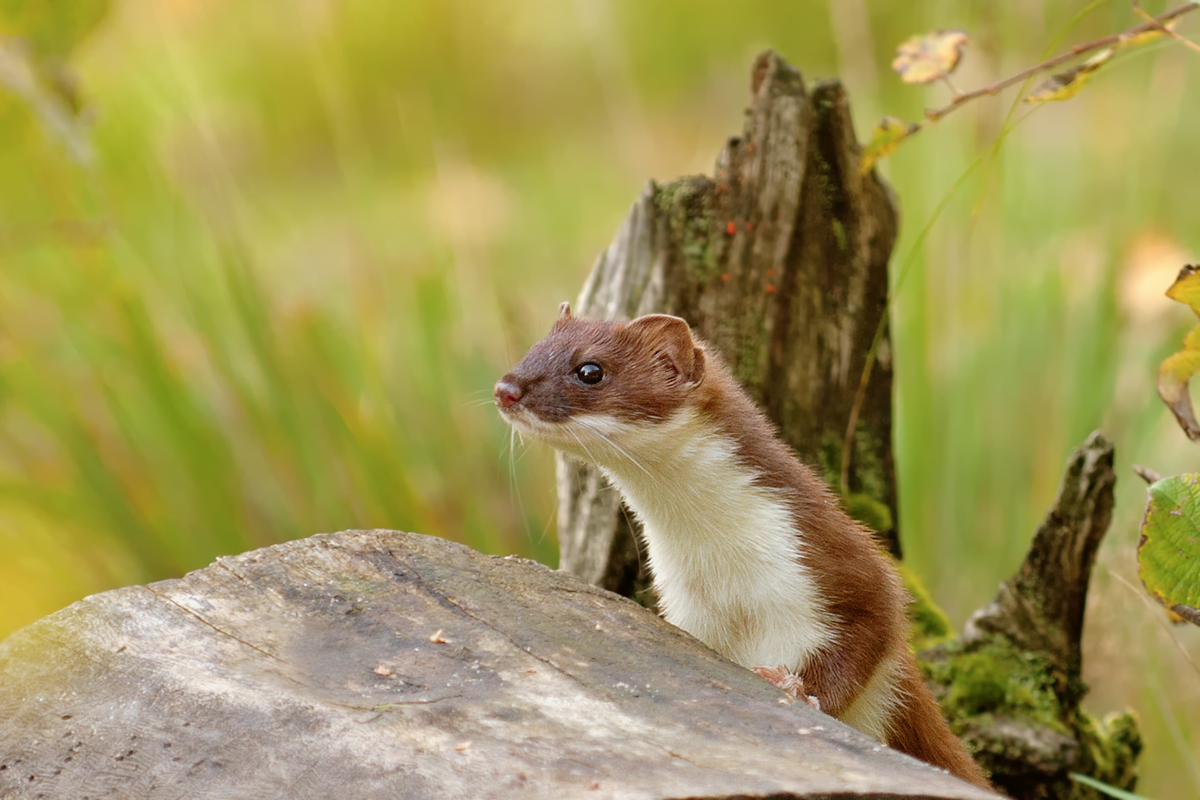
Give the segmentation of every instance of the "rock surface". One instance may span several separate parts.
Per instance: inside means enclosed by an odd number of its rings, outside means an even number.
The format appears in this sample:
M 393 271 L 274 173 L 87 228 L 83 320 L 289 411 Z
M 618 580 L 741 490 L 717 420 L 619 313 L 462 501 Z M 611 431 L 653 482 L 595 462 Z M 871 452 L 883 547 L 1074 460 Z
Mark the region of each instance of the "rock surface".
M 889 749 L 801 703 L 785 704 L 777 690 L 630 601 L 528 560 L 492 558 L 440 539 L 390 531 L 356 531 L 312 537 L 221 560 L 184 578 L 96 594 L 0 642 L 0 798 L 188 798 L 289 798 L 720 798 L 987 798 L 988 794 Z

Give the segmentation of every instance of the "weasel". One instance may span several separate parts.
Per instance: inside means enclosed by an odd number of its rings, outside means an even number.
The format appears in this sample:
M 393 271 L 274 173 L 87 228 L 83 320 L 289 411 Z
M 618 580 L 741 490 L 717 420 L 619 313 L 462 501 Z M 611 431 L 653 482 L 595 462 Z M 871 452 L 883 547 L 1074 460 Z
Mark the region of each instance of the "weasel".
M 693 335 L 683 318 L 651 314 L 626 323 L 576 319 L 565 302 L 552 329 L 493 389 L 498 410 L 512 427 L 601 469 L 642 524 L 650 567 L 664 617 L 722 654 L 785 688 L 798 686 L 826 712 L 897 749 L 988 789 L 983 773 L 950 730 L 921 676 L 908 642 L 907 597 L 894 564 L 867 529 L 847 516 L 826 483 L 797 459 L 711 347 Z

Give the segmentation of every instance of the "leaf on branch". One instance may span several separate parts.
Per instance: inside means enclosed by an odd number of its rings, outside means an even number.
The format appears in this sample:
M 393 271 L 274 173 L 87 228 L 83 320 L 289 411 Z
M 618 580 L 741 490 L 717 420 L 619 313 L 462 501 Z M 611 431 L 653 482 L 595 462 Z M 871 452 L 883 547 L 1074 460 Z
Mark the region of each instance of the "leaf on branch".
M 1200 439 L 1200 423 L 1196 418 L 1189 390 L 1189 381 L 1200 369 L 1200 325 L 1190 331 L 1185 338 L 1183 349 L 1164 360 L 1160 365 L 1157 382 L 1159 396 L 1172 412 L 1187 435 L 1194 440 Z M 1190 307 L 1200 317 L 1200 265 L 1187 265 L 1182 269 L 1173 285 L 1167 291 L 1167 296 Z
M 1169 477 L 1149 486 L 1147 505 L 1138 548 L 1139 575 L 1147 591 L 1176 616 L 1200 626 L 1200 474 L 1192 473 Z
M 1095 72 L 1111 60 L 1116 52 L 1114 48 L 1106 48 L 1076 67 L 1053 75 L 1041 84 L 1023 100 L 1028 103 L 1040 103 L 1061 101 L 1074 97 Z
M 885 116 L 874 129 L 871 140 L 864 149 L 860 166 L 860 174 L 865 174 L 871 170 L 875 163 L 896 150 L 905 138 L 919 130 L 920 126 L 914 123 L 908 123 L 894 116 Z
M 892 63 L 892 68 L 904 82 L 912 84 L 923 84 L 944 78 L 955 70 L 962 56 L 963 47 L 969 43 L 967 35 L 961 30 L 937 30 L 930 33 L 910 37 L 898 46 L 896 56 Z
M 1062 101 L 1075 96 L 1096 71 L 1109 62 L 1117 51 L 1113 48 L 1106 48 L 1076 67 L 1053 75 L 1041 84 L 1023 100 L 1028 103 L 1038 103 Z
M 1120 36 L 1114 46 L 1114 49 L 1120 49 L 1128 47 L 1134 47 L 1149 43 L 1167 34 L 1167 31 L 1172 31 L 1176 24 L 1177 20 L 1172 20 L 1159 28 L 1153 28 L 1135 33 L 1127 33 Z

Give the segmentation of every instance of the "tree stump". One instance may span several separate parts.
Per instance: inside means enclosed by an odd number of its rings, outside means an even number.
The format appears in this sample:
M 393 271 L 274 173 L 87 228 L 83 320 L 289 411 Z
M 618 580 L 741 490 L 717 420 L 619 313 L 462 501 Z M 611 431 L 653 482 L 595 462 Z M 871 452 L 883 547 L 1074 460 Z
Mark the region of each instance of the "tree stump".
M 1081 679 L 1081 640 L 1087 592 L 1095 555 L 1111 521 L 1115 481 L 1113 445 L 1095 432 L 1069 459 L 1054 505 L 1035 534 L 1026 557 L 1012 578 L 1001 584 L 993 602 L 971 615 L 961 639 L 921 652 L 924 668 L 956 731 L 974 749 L 978 761 L 988 769 L 996 786 L 1019 800 L 1059 798 L 1101 798 L 1100 793 L 1072 782 L 1069 775 L 1076 771 L 1127 791 L 1136 788 L 1136 761 L 1142 745 L 1134 718 L 1128 713 L 1111 714 L 1101 721 L 1092 718 L 1079 708 L 1087 689 Z
M 690 176 L 665 184 L 650 183 L 591 272 L 576 306 L 581 317 L 620 319 L 658 312 L 681 316 L 721 353 L 736 377 L 766 411 L 790 446 L 849 499 L 850 510 L 877 530 L 893 554 L 900 556 L 891 439 L 892 378 L 886 322 L 871 378 L 859 407 L 848 460 L 847 487 L 841 487 L 844 442 L 868 352 L 887 310 L 887 265 L 898 227 L 891 192 L 873 170 L 864 175 L 845 92 L 838 81 L 820 81 L 809 92 L 799 72 L 770 51 L 757 58 L 751 80 L 751 101 L 742 137 L 731 138 L 718 157 L 714 176 Z M 629 515 L 622 512 L 620 499 L 597 471 L 558 458 L 560 568 L 629 597 L 637 593 L 638 557 Z
M 788 703 L 781 692 L 636 604 L 531 561 L 488 557 L 441 539 L 388 531 L 356 531 L 312 537 L 225 559 L 183 578 L 96 594 L 0 642 L 0 799 L 303 800 L 310 798 L 735 798 L 989 798 L 989 794 L 892 750 L 801 703 Z
M 802 460 L 820 470 L 853 515 L 877 530 L 893 556 L 901 555 L 891 440 L 892 368 L 887 330 L 888 260 L 896 236 L 897 214 L 890 190 L 872 170 L 863 175 L 845 93 L 836 81 L 819 82 L 809 92 L 797 71 L 769 51 L 755 61 L 744 134 L 727 142 L 712 177 L 692 175 L 666 184 L 650 183 L 589 275 L 576 306 L 582 316 L 613 320 L 660 312 L 681 316 L 717 349 Z M 1087 587 L 1096 548 L 1110 521 L 1112 502 L 1112 447 L 1097 434 L 1072 458 L 1055 507 L 1036 536 L 1021 571 L 1001 587 L 994 603 L 974 616 L 963 640 L 924 651 L 926 676 L 955 728 L 1001 787 L 1020 798 L 1099 797 L 1069 780 L 1073 770 L 1131 789 L 1140 742 L 1134 721 L 1127 713 L 1096 722 L 1080 711 L 1080 640 Z M 559 457 L 557 475 L 561 568 L 603 587 L 654 605 L 637 547 L 636 523 L 598 471 Z M 917 601 L 911 614 L 926 637 L 924 621 L 945 619 L 926 602 Z M 871 372 L 863 372 L 872 351 L 877 356 Z

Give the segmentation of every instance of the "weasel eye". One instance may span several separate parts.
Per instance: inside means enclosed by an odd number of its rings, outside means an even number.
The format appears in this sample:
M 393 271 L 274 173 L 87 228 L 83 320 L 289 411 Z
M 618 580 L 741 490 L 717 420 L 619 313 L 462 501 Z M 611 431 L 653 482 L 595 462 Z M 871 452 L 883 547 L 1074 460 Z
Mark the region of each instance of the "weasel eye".
M 593 362 L 587 362 L 576 367 L 574 371 L 577 378 L 583 383 L 587 385 L 596 385 L 603 379 L 604 375 L 603 369 L 597 364 Z

